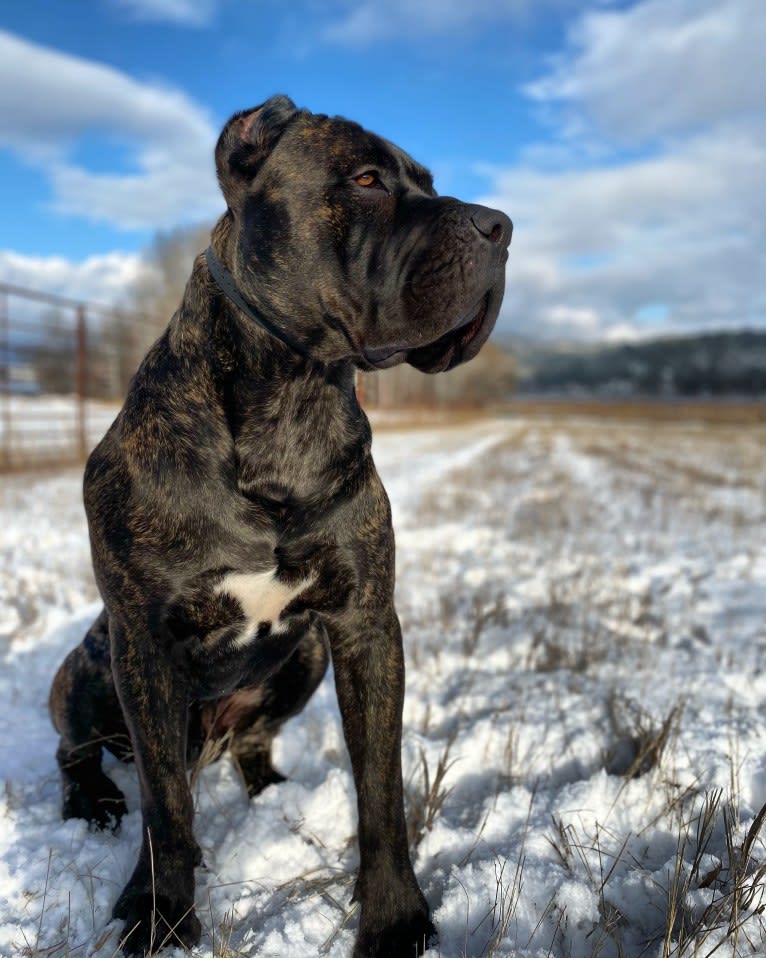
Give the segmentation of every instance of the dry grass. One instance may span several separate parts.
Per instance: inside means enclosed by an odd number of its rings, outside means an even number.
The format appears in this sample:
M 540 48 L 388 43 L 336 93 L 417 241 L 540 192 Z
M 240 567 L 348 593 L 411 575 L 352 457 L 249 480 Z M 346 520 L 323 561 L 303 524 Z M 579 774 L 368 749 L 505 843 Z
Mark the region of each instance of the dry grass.
M 681 827 L 674 869 L 667 887 L 667 912 L 661 952 L 663 958 L 691 955 L 707 958 L 726 944 L 734 955 L 752 953 L 766 940 L 766 923 L 759 919 L 760 941 L 753 939 L 753 930 L 745 930 L 744 923 L 755 916 L 762 916 L 766 910 L 766 862 L 761 841 L 761 859 L 754 858 L 754 845 L 761 837 L 766 817 L 766 805 L 758 812 L 741 845 L 737 839 L 737 812 L 730 800 L 724 802 L 722 789 L 705 793 L 701 809 Z M 725 837 L 725 852 L 709 855 L 715 833 L 722 829 Z M 703 889 L 708 892 L 704 905 L 700 905 L 693 893 Z
M 509 403 L 507 409 L 511 414 L 526 417 L 547 417 L 560 418 L 583 417 L 612 420 L 630 420 L 655 423 L 687 421 L 726 424 L 745 424 L 766 423 L 766 404 L 762 401 L 723 401 L 709 400 L 687 401 L 592 399 L 549 399 L 516 397 Z
M 365 411 L 371 422 L 374 432 L 385 431 L 396 431 L 441 429 L 464 426 L 472 423 L 485 421 L 492 411 L 479 407 L 463 407 L 414 406 L 390 409 L 382 409 L 374 407 L 366 407 Z
M 405 805 L 407 813 L 407 826 L 409 847 L 414 850 L 421 842 L 426 832 L 430 831 L 454 788 L 445 786 L 445 777 L 455 761 L 450 759 L 450 753 L 457 733 L 453 732 L 439 756 L 435 770 L 431 774 L 425 751 L 420 749 L 420 776 L 418 781 L 413 781 L 415 775 L 405 785 Z
M 572 825 L 555 818 L 548 839 L 562 866 L 575 875 L 585 876 L 598 896 L 600 921 L 590 932 L 590 958 L 595 958 L 607 945 L 618 955 L 637 957 L 659 953 L 664 958 L 706 958 L 720 952 L 735 956 L 760 953 L 757 947 L 766 940 L 766 923 L 759 919 L 760 940 L 753 940 L 752 927 L 745 933 L 745 922 L 766 912 L 766 864 L 761 847 L 760 860 L 753 855 L 755 840 L 760 838 L 766 818 L 766 806 L 758 813 L 741 845 L 737 840 L 731 805 L 723 799 L 722 789 L 708 792 L 680 822 L 677 847 L 672 870 L 667 873 L 666 885 L 656 887 L 656 931 L 638 945 L 623 914 L 611 902 L 610 879 L 621 869 L 641 870 L 642 864 L 636 856 L 637 843 L 632 835 L 614 836 L 597 824 L 591 836 Z M 704 903 L 700 904 L 700 891 L 706 892 Z M 599 863 L 598 869 L 593 869 L 593 858 Z M 724 847 L 719 846 L 722 832 Z
M 613 693 L 609 700 L 609 715 L 615 742 L 604 757 L 604 766 L 610 774 L 619 775 L 628 780 L 640 777 L 657 768 L 669 743 L 676 743 L 680 732 L 680 724 L 684 706 L 683 700 L 674 706 L 663 720 L 659 723 L 637 703 L 619 700 Z
M 526 819 L 518 844 L 518 853 L 514 863 L 496 858 L 494 865 L 495 875 L 495 897 L 491 908 L 481 917 L 472 930 L 472 934 L 476 935 L 485 923 L 489 923 L 489 932 L 484 945 L 475 958 L 493 958 L 506 941 L 515 918 L 523 888 L 524 881 L 523 876 L 526 859 L 526 847 L 535 799 L 534 789 L 530 796 Z M 464 950 L 460 958 L 474 958 Z M 534 937 L 534 933 L 525 945 L 529 945 Z M 539 928 L 545 917 L 545 912 L 538 925 Z

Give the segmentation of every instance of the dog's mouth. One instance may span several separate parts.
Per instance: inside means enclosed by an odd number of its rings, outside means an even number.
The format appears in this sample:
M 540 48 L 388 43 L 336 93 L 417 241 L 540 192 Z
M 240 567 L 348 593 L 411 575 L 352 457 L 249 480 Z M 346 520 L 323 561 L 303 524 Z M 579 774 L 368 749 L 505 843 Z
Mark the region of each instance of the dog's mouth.
M 495 295 L 494 289 L 490 289 L 481 299 L 478 305 L 469 312 L 470 318 L 429 344 L 415 348 L 393 349 L 389 347 L 365 349 L 364 356 L 371 365 L 381 370 L 405 362 L 423 372 L 434 373 L 446 371 L 471 358 L 478 352 L 494 326 L 499 304 L 491 309 L 495 302 L 502 298 L 502 289 L 499 297 Z
M 480 333 L 487 317 L 491 293 L 488 291 L 482 299 L 476 311 L 468 322 L 444 335 L 430 345 L 410 350 L 406 361 L 421 371 L 431 373 L 445 371 L 462 362 L 467 349 Z

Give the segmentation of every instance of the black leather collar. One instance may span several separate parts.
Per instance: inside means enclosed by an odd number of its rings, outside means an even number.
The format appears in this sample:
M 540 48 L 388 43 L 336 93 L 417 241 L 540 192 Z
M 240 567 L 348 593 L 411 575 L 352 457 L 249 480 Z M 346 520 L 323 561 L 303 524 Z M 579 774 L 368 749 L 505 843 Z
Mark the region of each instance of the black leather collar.
M 241 294 L 231 273 L 219 262 L 210 246 L 205 251 L 206 262 L 211 276 L 220 289 L 231 302 L 245 313 L 259 326 L 287 346 L 294 352 L 305 358 L 313 359 L 305 346 L 259 313 Z

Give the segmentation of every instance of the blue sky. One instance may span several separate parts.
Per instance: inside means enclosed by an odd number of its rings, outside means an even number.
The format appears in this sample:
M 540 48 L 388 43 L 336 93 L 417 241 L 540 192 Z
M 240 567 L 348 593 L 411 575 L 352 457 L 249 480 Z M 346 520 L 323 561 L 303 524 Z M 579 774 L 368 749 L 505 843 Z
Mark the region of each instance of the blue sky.
M 766 76 L 766 4 L 761 0 L 473 0 L 355 0 L 196 0 L 70 0 L 66 3 L 6 0 L 0 12 L 0 279 L 107 301 L 125 301 L 132 281 L 149 267 L 141 255 L 157 231 L 213 219 L 223 208 L 213 174 L 212 146 L 227 115 L 282 91 L 308 109 L 349 116 L 400 144 L 434 171 L 438 191 L 499 206 L 516 222 L 501 328 L 508 332 L 564 338 L 617 339 L 657 332 L 766 325 L 765 262 Z

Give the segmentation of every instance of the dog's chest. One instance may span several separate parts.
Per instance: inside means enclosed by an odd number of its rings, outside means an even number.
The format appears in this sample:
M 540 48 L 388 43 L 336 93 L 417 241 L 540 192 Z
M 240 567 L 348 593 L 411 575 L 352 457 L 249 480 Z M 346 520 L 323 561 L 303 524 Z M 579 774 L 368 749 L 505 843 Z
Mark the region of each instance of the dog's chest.
M 288 581 L 274 568 L 257 572 L 229 571 L 222 576 L 206 577 L 192 584 L 174 605 L 169 624 L 175 638 L 171 652 L 186 674 L 192 697 L 199 700 L 216 698 L 240 688 L 258 684 L 283 665 L 307 629 L 306 604 L 301 599 L 315 580 L 313 574 Z
M 307 609 L 301 598 L 308 598 L 307 591 L 315 580 L 315 573 L 309 570 L 285 575 L 275 564 L 268 568 L 255 571 L 238 568 L 206 572 L 187 580 L 167 606 L 166 620 L 175 641 L 183 643 L 193 639 L 221 655 L 244 648 L 266 634 L 279 635 L 287 630 L 295 612 L 298 616 Z
M 233 641 L 235 646 L 240 647 L 252 641 L 262 627 L 269 625 L 272 634 L 284 631 L 287 621 L 281 616 L 293 600 L 299 597 L 313 582 L 313 575 L 291 584 L 285 583 L 278 578 L 276 568 L 262 572 L 230 572 L 212 590 L 216 596 L 228 596 L 238 603 L 244 621 L 237 628 Z

